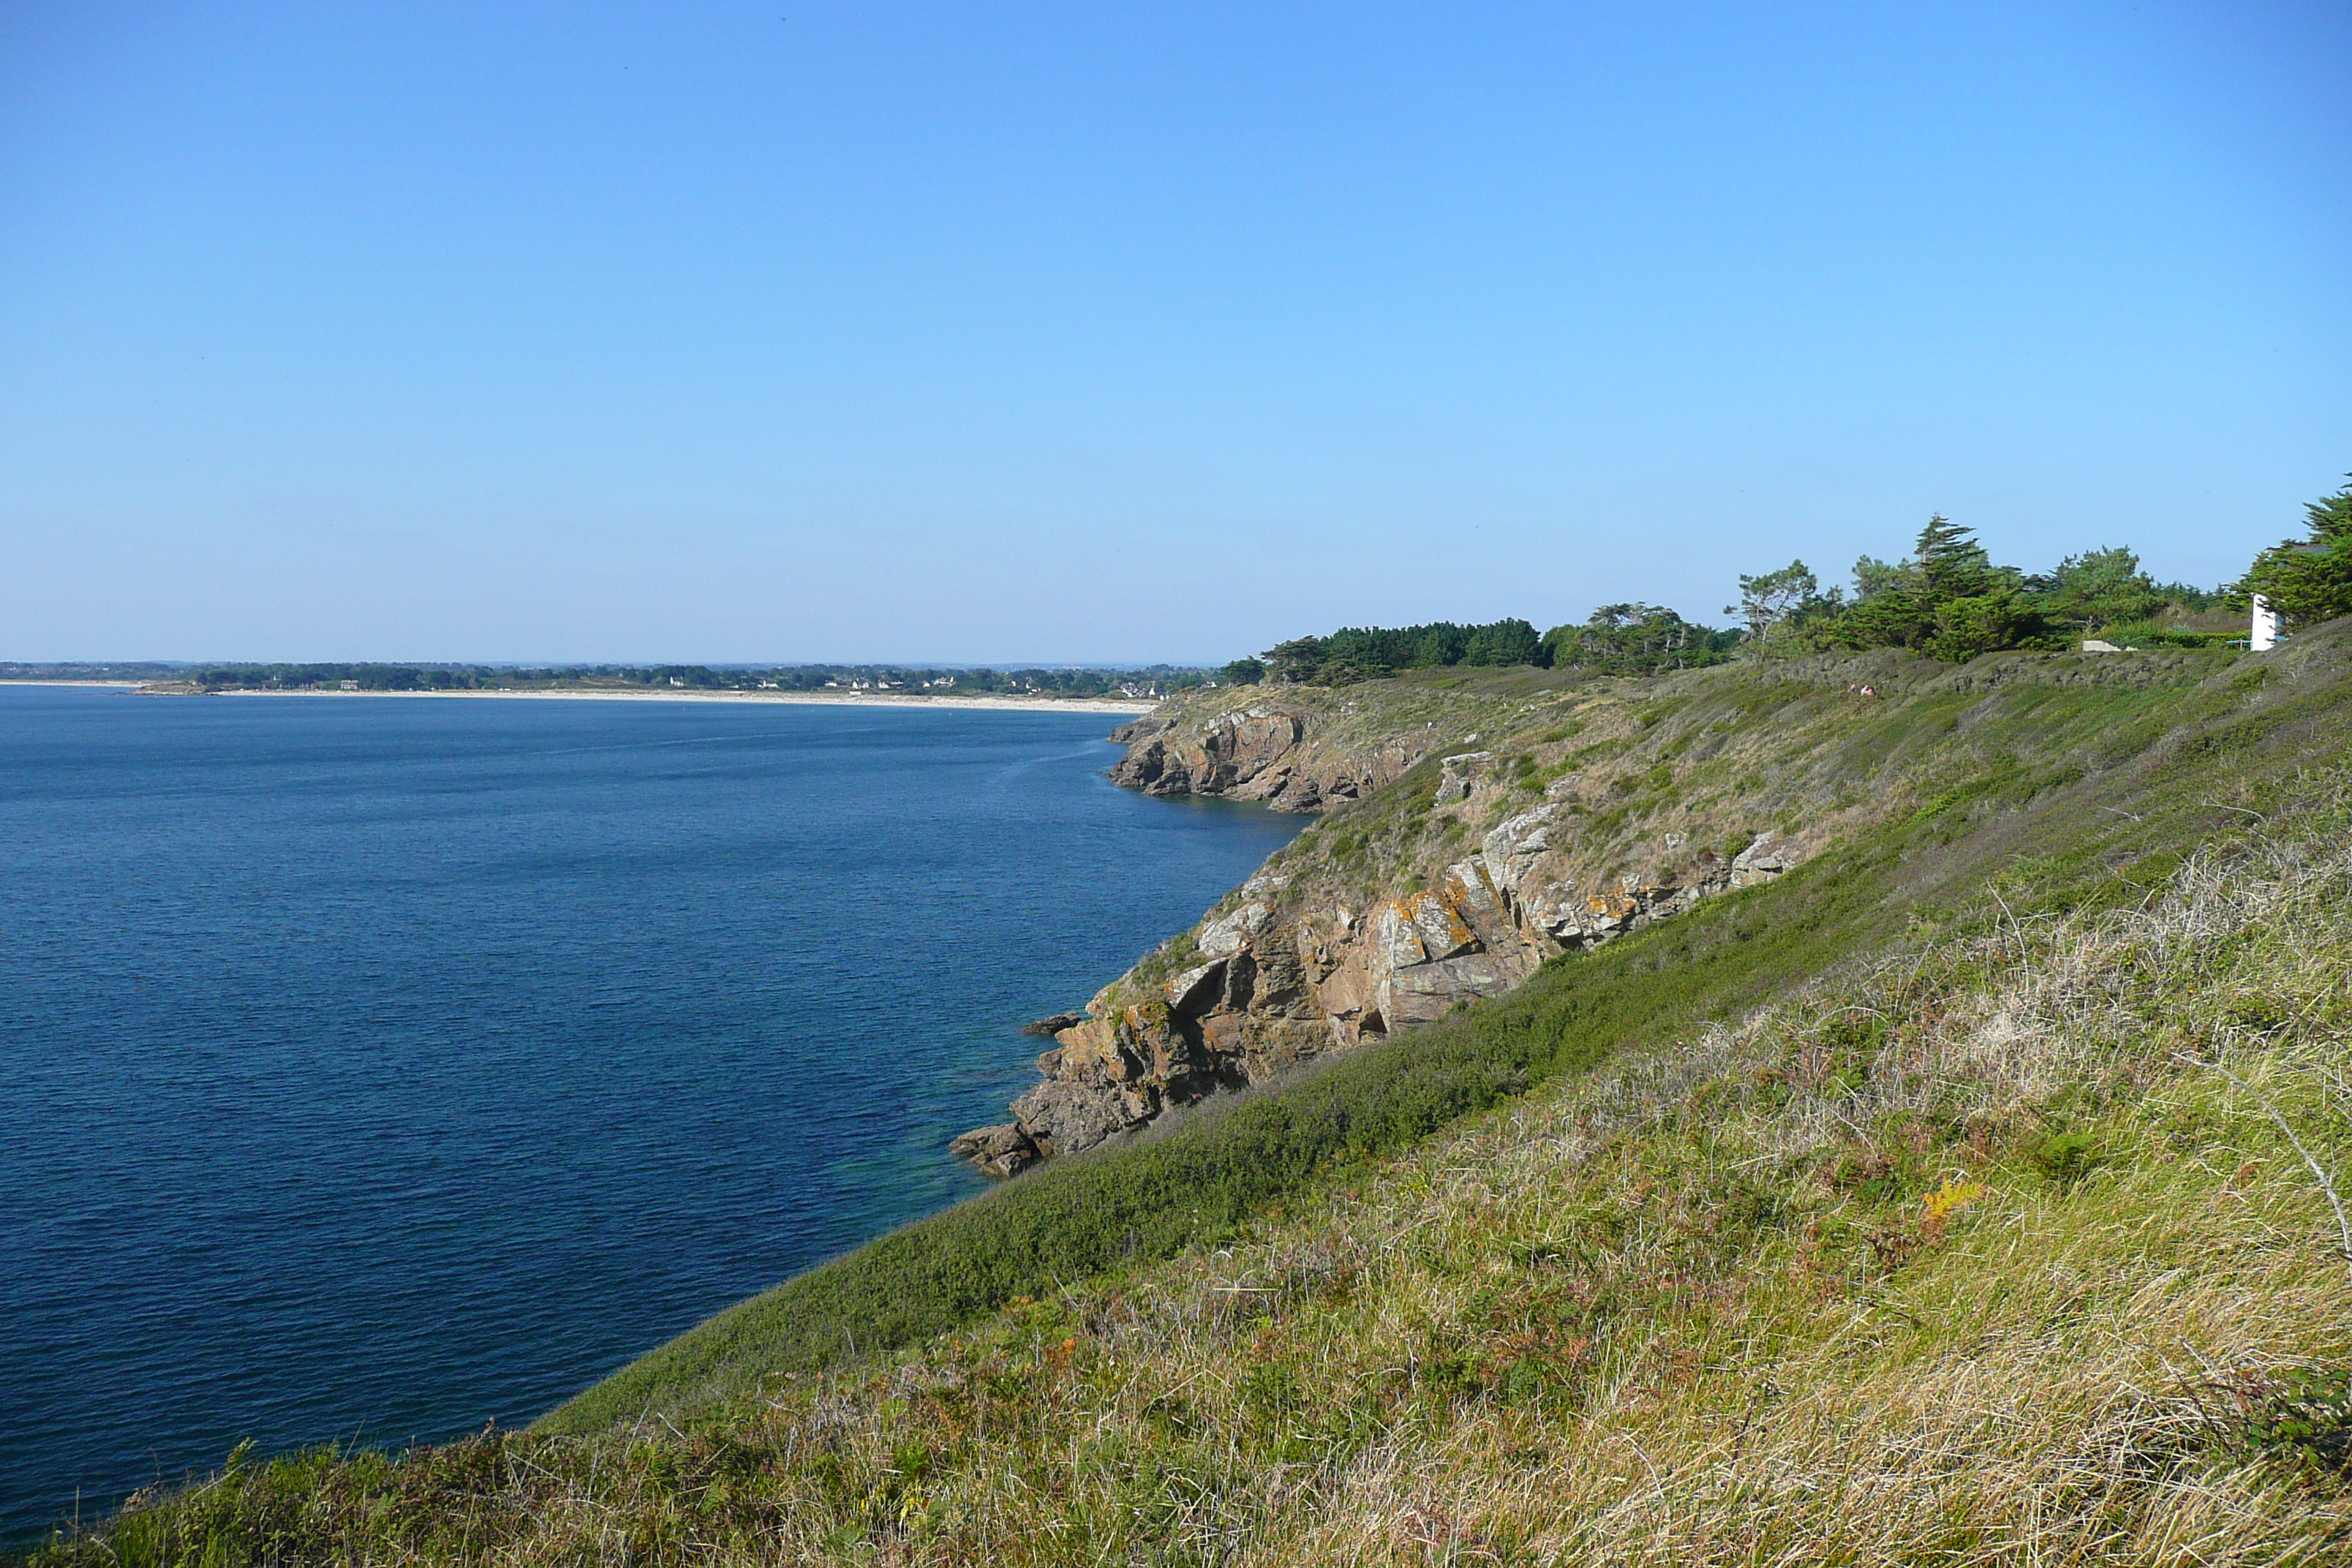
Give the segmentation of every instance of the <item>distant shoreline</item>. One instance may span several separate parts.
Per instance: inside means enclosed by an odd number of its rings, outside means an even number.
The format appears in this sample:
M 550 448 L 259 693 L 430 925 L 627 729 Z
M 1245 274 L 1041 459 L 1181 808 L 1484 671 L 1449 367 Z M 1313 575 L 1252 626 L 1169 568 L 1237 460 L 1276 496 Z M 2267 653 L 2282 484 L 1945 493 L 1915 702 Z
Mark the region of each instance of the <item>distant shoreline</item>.
M 226 689 L 215 693 L 154 691 L 150 694 L 341 699 L 362 698 L 440 698 L 814 704 L 817 705 L 1139 715 L 1160 707 L 1158 700 L 1095 698 L 1076 699 L 1024 698 L 983 695 L 958 696 L 898 695 L 867 692 L 839 695 L 817 692 L 724 689 L 622 690 L 566 689 L 509 690 L 330 691 Z M 116 688 L 146 693 L 152 683 L 131 681 L 40 679 L 9 679 L 0 685 Z
M 135 689 L 148 683 L 135 680 L 0 678 L 0 685 L 16 686 L 115 688 Z

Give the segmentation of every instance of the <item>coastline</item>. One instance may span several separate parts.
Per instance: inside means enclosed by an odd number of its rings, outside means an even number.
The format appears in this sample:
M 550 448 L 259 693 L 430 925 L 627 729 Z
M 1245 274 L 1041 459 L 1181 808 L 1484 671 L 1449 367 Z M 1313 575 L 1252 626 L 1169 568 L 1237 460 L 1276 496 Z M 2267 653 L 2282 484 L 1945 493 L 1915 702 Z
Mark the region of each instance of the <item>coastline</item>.
M 79 688 L 89 687 L 136 689 L 148 683 L 133 680 L 125 680 L 41 679 L 0 679 L 0 686 L 26 686 Z
M 572 689 L 499 690 L 346 691 L 226 689 L 212 695 L 229 697 L 341 699 L 394 698 L 499 699 L 680 702 L 773 703 L 985 710 L 1101 713 L 1131 716 L 1150 712 L 1160 706 L 1159 700 L 1136 699 L 1059 699 L 982 696 L 941 697 L 870 693 L 837 696 L 811 692 L 720 690 L 593 690 Z M 124 685 L 147 693 L 142 683 L 58 682 L 22 682 L 18 684 Z M 154 691 L 154 695 L 199 695 L 192 692 Z

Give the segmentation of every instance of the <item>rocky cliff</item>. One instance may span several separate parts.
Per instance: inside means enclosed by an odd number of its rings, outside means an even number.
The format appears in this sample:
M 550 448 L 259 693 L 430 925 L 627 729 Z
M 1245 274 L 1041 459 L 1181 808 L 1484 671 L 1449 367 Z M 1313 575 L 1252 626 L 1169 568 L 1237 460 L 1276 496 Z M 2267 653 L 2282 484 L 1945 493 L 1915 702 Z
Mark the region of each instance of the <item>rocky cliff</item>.
M 999 1176 L 1132 1132 L 1172 1107 L 1281 1077 L 1312 1058 L 1410 1029 L 1471 1000 L 1504 994 L 1546 963 L 1792 870 L 1853 825 L 1933 797 L 1939 778 L 1981 770 L 1988 757 L 1970 737 L 1970 716 L 2007 685 L 2113 684 L 2120 706 L 2214 676 L 2212 660 L 2189 657 L 2111 664 L 2048 656 L 1981 660 L 1960 670 L 1885 653 L 1639 680 L 1592 680 L 1531 670 L 1468 678 L 1449 670 L 1330 691 L 1294 688 L 1197 694 L 1114 733 L 1129 748 L 1112 776 L 1150 793 L 1223 795 L 1324 816 L 1210 912 L 1093 997 L 1082 1014 L 1058 1016 L 1038 1084 L 1012 1105 L 1012 1120 L 958 1138 L 954 1152 Z
M 1523 719 L 1528 698 L 1549 699 L 1570 683 L 1543 670 L 1474 671 L 1442 669 L 1338 690 L 1302 687 L 1250 687 L 1192 692 L 1112 731 L 1111 739 L 1129 749 L 1111 774 L 1115 782 L 1152 795 L 1214 796 L 1259 803 L 1279 811 L 1321 813 L 1368 797 L 1434 752 L 1477 743 L 1480 730 L 1504 731 Z
M 1129 749 L 1112 773 L 1114 782 L 1157 795 L 1213 795 L 1258 802 L 1280 811 L 1314 812 L 1342 800 L 1361 799 L 1401 774 L 1439 741 L 1433 734 L 1400 736 L 1364 750 L 1321 744 L 1316 710 L 1276 701 L 1252 701 L 1193 724 L 1154 715 L 1120 727 L 1111 737 Z

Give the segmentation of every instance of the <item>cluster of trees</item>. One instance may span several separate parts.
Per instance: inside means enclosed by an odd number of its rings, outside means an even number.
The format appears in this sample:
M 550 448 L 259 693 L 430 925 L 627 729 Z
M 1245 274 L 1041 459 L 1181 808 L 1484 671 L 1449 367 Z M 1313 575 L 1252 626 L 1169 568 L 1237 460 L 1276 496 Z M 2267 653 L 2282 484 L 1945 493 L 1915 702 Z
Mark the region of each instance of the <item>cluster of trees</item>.
M 234 664 L 205 666 L 183 672 L 183 678 L 208 689 L 334 689 L 350 681 L 364 691 L 405 691 L 484 689 L 515 684 L 521 672 L 502 672 L 480 666 L 404 666 L 372 663 L 307 663 L 303 664 Z
M 2261 593 L 2290 626 L 2310 626 L 2352 613 L 2352 484 L 2306 505 L 2307 537 L 2283 542 L 2260 554 L 2233 591 L 2240 596 Z
M 1740 602 L 1724 609 L 1742 624 L 1722 630 L 1685 620 L 1673 609 L 1636 603 L 1602 605 L 1581 625 L 1558 626 L 1538 637 L 1528 621 L 1513 618 L 1474 626 L 1445 622 L 1400 628 L 1358 627 L 1283 642 L 1259 658 L 1238 659 L 1219 672 L 1227 684 L 1271 681 L 1342 685 L 1412 669 L 1460 665 L 1571 667 L 1605 674 L 1647 674 L 1719 662 L 1735 653 L 1901 647 L 1952 663 L 2007 649 L 2062 649 L 2099 635 L 2143 645 L 2204 646 L 2224 636 L 2178 624 L 2203 611 L 2243 609 L 2260 593 L 2293 628 L 2352 614 L 2352 483 L 2306 506 L 2307 534 L 2262 552 L 2242 580 L 2215 589 L 2153 579 L 2132 550 L 2116 545 L 2069 556 L 2044 574 L 1996 563 L 1969 529 L 1937 514 L 1920 531 L 1908 555 L 1889 562 L 1864 554 L 1853 568 L 1853 588 L 1825 587 L 1801 559 L 1775 571 L 1739 577 Z
M 1389 675 L 1399 669 L 1469 666 L 1505 667 L 1539 662 L 1542 644 L 1531 623 L 1513 618 L 1484 625 L 1459 625 L 1446 621 L 1400 628 L 1346 627 L 1327 636 L 1293 638 L 1266 651 L 1262 667 L 1256 660 L 1238 661 L 1223 672 L 1230 678 L 1245 674 L 1256 665 L 1263 676 L 1276 682 L 1342 685 Z
M 1399 628 L 1348 627 L 1325 636 L 1289 639 L 1257 658 L 1233 661 L 1219 673 L 1226 684 L 1248 684 L 1263 679 L 1282 683 L 1347 685 L 1415 668 L 1572 665 L 1609 673 L 1646 673 L 1717 662 L 1738 641 L 1738 635 L 1685 621 L 1675 610 L 1636 603 L 1603 606 L 1581 625 L 1561 626 L 1539 636 L 1531 622 L 1515 617 L 1476 626 L 1441 622 Z
M 1583 625 L 1555 627 L 1543 637 L 1541 663 L 1546 666 L 1574 667 L 1602 674 L 1643 674 L 1706 666 L 1727 659 L 1742 638 L 1738 629 L 1723 630 L 1687 621 L 1673 609 L 1637 603 L 1606 605 L 1595 610 Z
M 1953 663 L 2004 649 L 2066 647 L 2084 637 L 2129 627 L 2135 642 L 2204 643 L 2204 634 L 2169 629 L 2155 622 L 2166 611 L 2198 612 L 2225 602 L 2230 592 L 2153 580 L 2128 548 L 2110 547 L 2067 557 L 2048 574 L 2031 574 L 1992 562 L 1971 531 L 1937 515 L 1922 529 L 1908 557 L 1890 562 L 1865 555 L 1854 564 L 1853 595 L 1839 588 L 1823 589 L 1801 559 L 1774 572 L 1739 578 L 1741 603 L 1726 610 L 1744 619 L 1743 640 L 1806 648 L 1903 647 Z

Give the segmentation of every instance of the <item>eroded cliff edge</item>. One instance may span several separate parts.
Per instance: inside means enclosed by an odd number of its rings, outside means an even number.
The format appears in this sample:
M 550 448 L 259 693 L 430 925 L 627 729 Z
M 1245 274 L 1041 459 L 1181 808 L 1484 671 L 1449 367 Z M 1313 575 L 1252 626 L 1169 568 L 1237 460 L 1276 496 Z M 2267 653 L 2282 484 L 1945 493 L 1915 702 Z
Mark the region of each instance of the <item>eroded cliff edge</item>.
M 2158 656 L 2115 665 L 2061 655 L 1985 658 L 1958 670 L 1895 653 L 1704 670 L 1655 679 L 1579 679 L 1572 672 L 1444 670 L 1341 689 L 1255 688 L 1193 694 L 1113 733 L 1129 747 L 1113 778 L 1152 794 L 1223 796 L 1322 816 L 1209 912 L 1057 1023 L 1035 1087 L 1013 1102 L 1012 1120 L 962 1135 L 953 1151 L 996 1176 L 1133 1133 L 1169 1110 L 1225 1089 L 1277 1079 L 1316 1057 L 1407 1030 L 1475 998 L 1503 995 L 1549 960 L 1671 917 L 1705 899 L 1774 879 L 1824 850 L 1848 827 L 1931 799 L 1941 779 L 1981 770 L 1990 758 L 1969 732 L 1969 715 L 1993 687 L 2019 684 L 2173 688 L 2210 678 L 2210 661 Z

